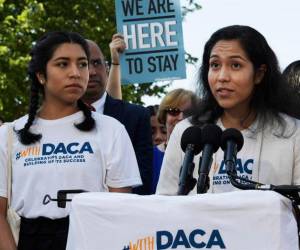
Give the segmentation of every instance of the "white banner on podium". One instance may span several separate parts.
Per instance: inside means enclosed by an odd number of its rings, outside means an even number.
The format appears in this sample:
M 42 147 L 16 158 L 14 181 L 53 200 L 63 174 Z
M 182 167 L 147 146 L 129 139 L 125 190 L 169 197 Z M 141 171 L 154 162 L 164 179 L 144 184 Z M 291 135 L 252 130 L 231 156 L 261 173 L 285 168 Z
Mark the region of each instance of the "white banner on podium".
M 216 194 L 208 194 L 189 196 L 161 196 L 157 195 L 147 196 L 141 196 L 129 194 L 103 193 L 85 193 L 77 195 L 73 199 L 70 217 L 70 225 L 67 250 L 130 250 L 203 249 L 252 250 L 298 250 L 297 226 L 293 215 L 290 201 L 275 192 L 259 191 L 238 191 L 228 193 Z

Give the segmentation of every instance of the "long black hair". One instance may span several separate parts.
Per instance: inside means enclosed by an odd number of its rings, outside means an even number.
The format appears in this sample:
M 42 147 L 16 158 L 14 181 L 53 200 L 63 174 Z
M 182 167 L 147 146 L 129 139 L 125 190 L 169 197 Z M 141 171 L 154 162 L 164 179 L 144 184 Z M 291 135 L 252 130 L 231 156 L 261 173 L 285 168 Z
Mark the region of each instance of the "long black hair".
M 31 81 L 30 103 L 29 107 L 28 118 L 27 122 L 24 127 L 18 131 L 19 139 L 22 144 L 28 145 L 36 142 L 40 140 L 42 136 L 41 134 L 35 134 L 30 132 L 30 128 L 35 118 L 37 111 L 39 107 L 39 99 L 40 93 L 44 93 L 44 87 L 39 81 L 36 75 L 37 73 L 41 73 L 47 79 L 46 69 L 47 63 L 52 57 L 55 51 L 61 44 L 66 43 L 74 43 L 80 45 L 85 52 L 85 53 L 89 59 L 89 52 L 88 45 L 84 38 L 77 33 L 71 32 L 58 31 L 54 31 L 46 34 L 40 38 L 32 49 L 30 53 L 31 57 L 28 67 L 28 74 Z M 78 108 L 85 114 L 85 119 L 80 123 L 75 125 L 79 130 L 84 131 L 88 131 L 92 130 L 95 126 L 95 121 L 91 115 L 91 111 L 84 103 L 80 98 L 77 102 Z
M 202 100 L 198 109 L 197 114 L 191 117 L 192 124 L 203 126 L 206 123 L 215 123 L 218 118 L 223 114 L 224 110 L 217 102 L 214 97 L 209 86 L 208 77 L 210 55 L 215 44 L 221 40 L 236 40 L 238 41 L 252 63 L 255 71 L 259 69 L 261 65 L 266 65 L 266 71 L 263 78 L 260 83 L 255 85 L 253 96 L 250 103 L 250 108 L 255 111 L 260 118 L 261 124 L 264 124 L 266 121 L 271 122 L 276 122 L 281 128 L 282 133 L 285 129 L 285 123 L 278 113 L 282 111 L 282 102 L 280 94 L 279 87 L 282 81 L 282 78 L 277 58 L 275 54 L 268 44 L 264 36 L 254 29 L 248 26 L 234 25 L 232 26 L 224 27 L 215 32 L 205 44 L 199 76 L 199 90 L 202 95 Z

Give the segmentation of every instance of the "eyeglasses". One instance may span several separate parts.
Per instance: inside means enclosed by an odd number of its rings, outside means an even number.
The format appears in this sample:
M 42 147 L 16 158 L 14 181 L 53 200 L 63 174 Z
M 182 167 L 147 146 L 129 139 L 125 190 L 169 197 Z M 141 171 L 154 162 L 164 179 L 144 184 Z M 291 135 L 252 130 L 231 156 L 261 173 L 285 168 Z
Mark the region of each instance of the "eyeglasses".
M 98 68 L 104 66 L 106 67 L 104 68 L 108 68 L 109 66 L 108 62 L 99 58 L 100 59 L 91 59 L 90 62 L 90 66 L 91 64 L 94 68 Z
M 168 108 L 164 110 L 166 111 L 165 112 L 170 115 L 173 116 L 177 116 L 181 113 L 184 112 L 177 108 Z

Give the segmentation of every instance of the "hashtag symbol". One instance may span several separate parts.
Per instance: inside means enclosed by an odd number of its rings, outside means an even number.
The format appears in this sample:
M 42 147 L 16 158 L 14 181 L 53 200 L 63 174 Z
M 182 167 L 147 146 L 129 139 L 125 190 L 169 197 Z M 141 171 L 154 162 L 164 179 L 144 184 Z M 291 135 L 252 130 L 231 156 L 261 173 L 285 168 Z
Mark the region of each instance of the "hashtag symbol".
M 129 246 L 124 246 L 123 250 L 130 250 Z
M 16 159 L 17 161 L 20 157 L 20 153 L 17 153 L 16 155 Z

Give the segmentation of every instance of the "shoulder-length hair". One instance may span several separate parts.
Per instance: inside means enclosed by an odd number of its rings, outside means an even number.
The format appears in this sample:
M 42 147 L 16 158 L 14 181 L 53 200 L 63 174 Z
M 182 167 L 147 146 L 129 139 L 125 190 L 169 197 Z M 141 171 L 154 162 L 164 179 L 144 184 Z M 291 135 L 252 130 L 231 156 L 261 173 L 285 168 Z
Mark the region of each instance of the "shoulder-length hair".
M 278 125 L 281 129 L 281 135 L 285 129 L 285 122 L 278 113 L 282 111 L 282 102 L 279 89 L 282 78 L 277 58 L 275 54 L 268 44 L 263 35 L 253 28 L 248 26 L 236 25 L 225 27 L 215 31 L 205 45 L 202 60 L 202 64 L 200 68 L 198 83 L 199 90 L 202 95 L 202 100 L 196 114 L 192 116 L 191 121 L 193 124 L 202 126 L 207 123 L 215 123 L 218 118 L 223 114 L 224 110 L 217 102 L 214 97 L 209 86 L 208 77 L 210 55 L 212 50 L 216 43 L 222 40 L 237 40 L 253 65 L 254 71 L 257 71 L 261 65 L 266 65 L 266 71 L 263 78 L 259 84 L 255 85 L 253 95 L 250 104 L 250 108 L 255 111 L 259 118 L 260 124 L 257 129 L 262 127 L 267 122 Z

